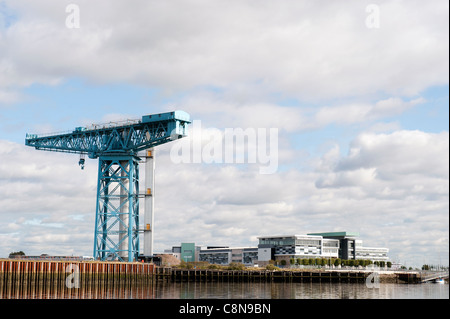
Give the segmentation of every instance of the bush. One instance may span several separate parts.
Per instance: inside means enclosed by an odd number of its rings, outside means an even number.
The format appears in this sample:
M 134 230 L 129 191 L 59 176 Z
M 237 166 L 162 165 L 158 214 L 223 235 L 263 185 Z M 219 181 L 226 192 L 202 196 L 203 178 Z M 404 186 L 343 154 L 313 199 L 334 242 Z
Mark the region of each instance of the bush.
M 273 264 L 269 264 L 264 268 L 267 270 L 280 270 L 280 268 L 273 265 Z
M 245 266 L 241 263 L 239 263 L 233 262 L 229 264 L 227 268 L 230 270 L 244 270 L 245 268 Z
M 220 266 L 216 264 L 211 264 L 206 268 L 210 269 L 214 269 L 212 270 L 216 269 L 220 269 Z

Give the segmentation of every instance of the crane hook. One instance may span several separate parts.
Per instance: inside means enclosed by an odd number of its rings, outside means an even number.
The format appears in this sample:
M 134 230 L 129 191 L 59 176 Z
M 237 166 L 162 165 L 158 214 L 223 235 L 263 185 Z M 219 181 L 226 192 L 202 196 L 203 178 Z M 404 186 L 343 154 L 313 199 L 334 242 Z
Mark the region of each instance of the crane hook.
M 79 163 L 78 163 L 82 170 L 84 170 L 85 160 L 85 154 L 80 154 L 80 158 Z

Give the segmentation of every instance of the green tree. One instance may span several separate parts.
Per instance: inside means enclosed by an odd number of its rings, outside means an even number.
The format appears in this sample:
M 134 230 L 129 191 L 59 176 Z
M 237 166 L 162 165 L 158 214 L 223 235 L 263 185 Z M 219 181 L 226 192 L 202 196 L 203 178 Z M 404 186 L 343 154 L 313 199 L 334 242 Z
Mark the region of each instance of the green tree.
M 270 264 L 266 265 L 266 270 L 280 270 L 280 268 L 275 266 L 276 265 L 272 264 L 268 263 Z
M 233 262 L 229 264 L 228 267 L 229 270 L 241 270 L 245 269 L 245 265 L 244 265 L 241 263 Z
M 25 256 L 25 253 L 22 251 L 18 251 L 16 252 L 12 252 L 9 254 L 9 258 L 15 258 L 17 256 Z

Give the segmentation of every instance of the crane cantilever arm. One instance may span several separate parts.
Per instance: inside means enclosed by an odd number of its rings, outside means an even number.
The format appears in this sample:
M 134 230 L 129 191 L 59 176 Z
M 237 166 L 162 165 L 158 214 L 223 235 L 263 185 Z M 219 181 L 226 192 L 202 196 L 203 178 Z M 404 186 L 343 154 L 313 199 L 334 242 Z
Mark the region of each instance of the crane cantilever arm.
M 142 120 L 136 121 L 134 123 L 115 126 L 106 126 L 90 129 L 83 127 L 78 127 L 72 132 L 47 136 L 42 136 L 26 134 L 25 145 L 34 147 L 39 150 L 62 152 L 81 154 L 87 154 L 91 158 L 96 158 L 103 155 L 120 153 L 121 154 L 135 154 L 139 151 L 169 142 L 187 135 L 187 125 L 190 123 L 189 114 L 182 111 L 176 111 L 165 113 L 142 116 Z

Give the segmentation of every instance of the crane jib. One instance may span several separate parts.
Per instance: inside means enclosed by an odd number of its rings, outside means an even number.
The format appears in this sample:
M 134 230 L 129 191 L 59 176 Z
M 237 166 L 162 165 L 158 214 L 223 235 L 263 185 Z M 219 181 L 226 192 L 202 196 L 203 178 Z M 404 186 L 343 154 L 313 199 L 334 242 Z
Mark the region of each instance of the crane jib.
M 25 144 L 36 148 L 42 150 L 83 154 L 87 154 L 91 158 L 96 158 L 105 154 L 117 153 L 126 154 L 134 154 L 140 151 L 178 139 L 187 135 L 187 126 L 190 122 L 188 114 L 182 111 L 177 111 L 165 113 L 142 116 L 142 120 L 127 121 L 124 123 L 109 123 L 101 125 L 93 125 L 90 127 L 77 127 L 73 131 L 59 134 L 45 135 L 26 134 Z

